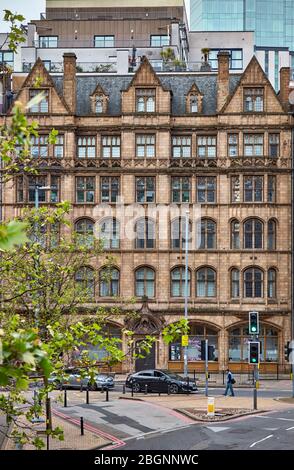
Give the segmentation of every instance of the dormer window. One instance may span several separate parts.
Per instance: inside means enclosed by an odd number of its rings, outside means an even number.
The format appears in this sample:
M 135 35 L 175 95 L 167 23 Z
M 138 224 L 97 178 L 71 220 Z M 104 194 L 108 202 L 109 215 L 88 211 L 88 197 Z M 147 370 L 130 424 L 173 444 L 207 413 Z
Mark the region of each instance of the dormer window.
M 202 113 L 202 106 L 203 96 L 200 91 L 196 83 L 193 83 L 189 91 L 186 96 L 186 112 L 195 114 L 196 113 Z
M 39 89 L 30 89 L 29 92 L 29 100 L 36 98 L 36 102 L 29 108 L 29 112 L 34 113 L 48 113 L 49 109 L 49 90 Z M 42 96 L 42 99 L 38 101 L 36 97 L 38 95 Z
M 105 114 L 107 113 L 108 103 L 108 95 L 106 95 L 102 87 L 98 84 L 96 88 L 90 97 L 91 105 L 91 109 L 92 113 L 99 114 Z
M 255 87 L 257 88 L 244 88 L 244 111 L 247 112 L 263 112 L 264 110 L 264 90 L 263 88 L 259 88 Z
M 99 95 L 101 96 L 96 96 L 95 103 L 95 111 L 98 115 L 99 114 L 103 113 L 103 96 Z
M 136 92 L 136 111 L 138 112 L 147 113 L 151 113 L 155 112 L 155 89 L 149 88 L 145 89 L 137 89 Z
M 190 112 L 193 113 L 197 113 L 198 111 L 198 97 L 195 95 L 191 95 L 190 98 Z

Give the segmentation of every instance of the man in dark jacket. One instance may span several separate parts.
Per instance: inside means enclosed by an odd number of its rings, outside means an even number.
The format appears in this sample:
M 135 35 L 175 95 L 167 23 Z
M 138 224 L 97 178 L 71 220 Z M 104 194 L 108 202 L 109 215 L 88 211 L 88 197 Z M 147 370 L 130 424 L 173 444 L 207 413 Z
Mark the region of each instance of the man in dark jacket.
M 226 389 L 224 395 L 227 396 L 228 392 L 229 390 L 231 394 L 231 396 L 235 396 L 233 388 L 233 383 L 235 383 L 232 373 L 228 367 L 227 371 L 227 380 Z

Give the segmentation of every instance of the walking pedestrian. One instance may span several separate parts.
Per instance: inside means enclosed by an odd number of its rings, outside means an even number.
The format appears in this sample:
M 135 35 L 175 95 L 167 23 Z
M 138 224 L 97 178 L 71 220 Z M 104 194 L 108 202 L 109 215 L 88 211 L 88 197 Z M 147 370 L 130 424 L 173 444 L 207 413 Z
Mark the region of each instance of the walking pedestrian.
M 233 375 L 229 368 L 226 370 L 227 374 L 227 380 L 226 389 L 224 395 L 224 396 L 228 396 L 227 395 L 230 390 L 231 396 L 235 396 L 233 388 L 233 384 L 235 383 L 235 378 L 234 380 Z

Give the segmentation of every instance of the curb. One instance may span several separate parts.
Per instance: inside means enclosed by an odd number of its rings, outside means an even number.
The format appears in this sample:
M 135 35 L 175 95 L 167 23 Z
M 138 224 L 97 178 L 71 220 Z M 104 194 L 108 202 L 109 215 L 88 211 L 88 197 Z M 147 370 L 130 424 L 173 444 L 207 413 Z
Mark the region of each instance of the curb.
M 230 416 L 218 419 L 217 421 L 215 420 L 211 420 L 211 421 L 199 418 L 197 418 L 191 413 L 185 410 L 176 408 L 175 411 L 189 417 L 190 418 L 199 423 L 217 424 L 217 423 L 231 420 L 238 419 L 245 416 L 249 416 L 257 414 L 266 413 L 270 412 L 270 410 L 253 410 L 249 412 L 245 412 L 236 416 Z

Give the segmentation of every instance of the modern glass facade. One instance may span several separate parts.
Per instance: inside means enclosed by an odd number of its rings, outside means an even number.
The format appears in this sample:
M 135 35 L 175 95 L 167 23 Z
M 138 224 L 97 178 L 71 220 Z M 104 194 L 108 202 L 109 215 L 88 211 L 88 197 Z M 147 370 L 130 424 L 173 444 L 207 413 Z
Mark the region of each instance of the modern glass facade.
M 289 47 L 290 51 L 294 51 L 294 0 L 190 0 L 190 29 L 193 31 L 255 31 L 255 45 L 265 47 Z

